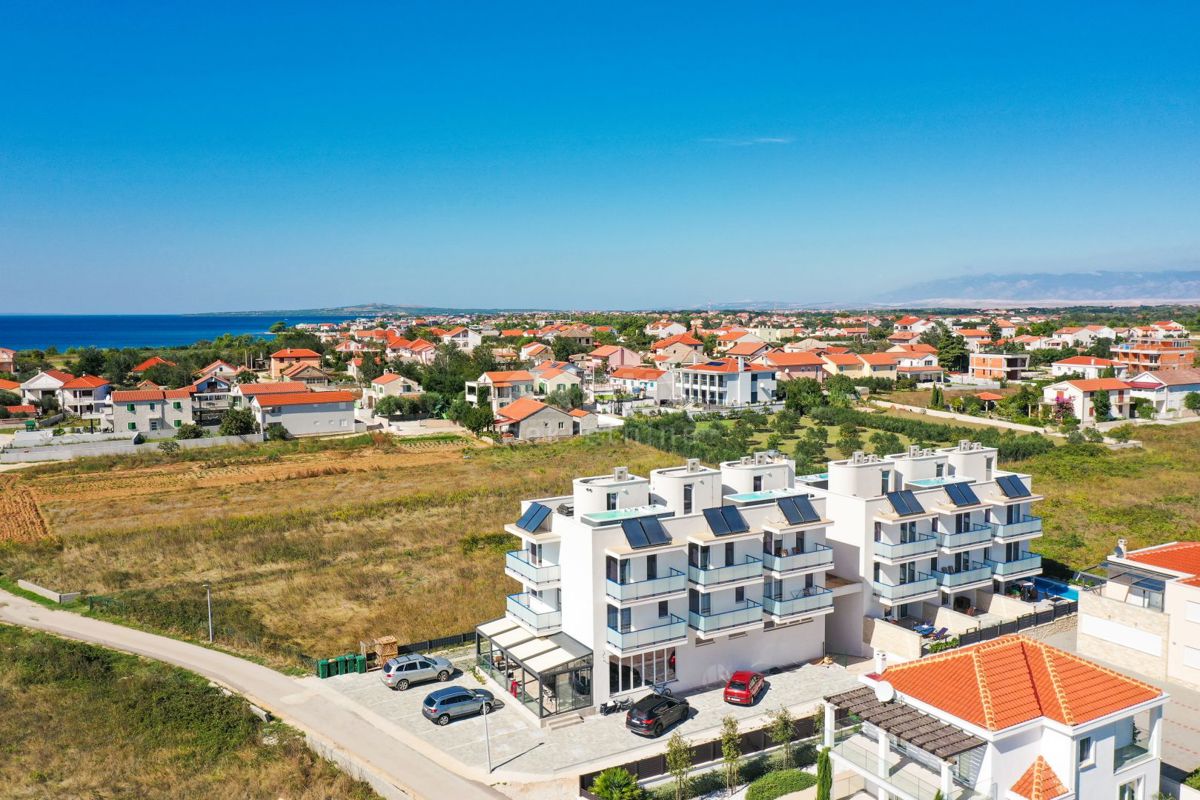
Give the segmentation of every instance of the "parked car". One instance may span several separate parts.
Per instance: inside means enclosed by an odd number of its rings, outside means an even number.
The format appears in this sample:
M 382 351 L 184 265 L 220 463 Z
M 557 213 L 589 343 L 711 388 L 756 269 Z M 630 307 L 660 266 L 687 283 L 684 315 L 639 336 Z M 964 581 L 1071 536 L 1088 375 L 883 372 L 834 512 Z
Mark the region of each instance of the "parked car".
M 687 718 L 691 707 L 685 699 L 653 693 L 638 700 L 626 714 L 626 728 L 639 735 L 658 737 L 668 727 Z
M 433 680 L 444 681 L 448 680 L 454 672 L 454 668 L 450 661 L 443 658 L 418 654 L 407 654 L 390 659 L 384 664 L 381 678 L 383 683 L 394 690 L 407 690 L 410 685 Z
M 766 680 L 764 675 L 760 673 L 746 670 L 733 672 L 724 689 L 723 698 L 726 703 L 750 706 L 754 704 L 766 687 Z
M 422 712 L 425 717 L 439 725 L 445 726 L 453 719 L 469 715 L 490 713 L 497 704 L 491 692 L 481 689 L 473 689 L 457 686 L 452 686 L 436 690 L 428 695 L 423 702 Z

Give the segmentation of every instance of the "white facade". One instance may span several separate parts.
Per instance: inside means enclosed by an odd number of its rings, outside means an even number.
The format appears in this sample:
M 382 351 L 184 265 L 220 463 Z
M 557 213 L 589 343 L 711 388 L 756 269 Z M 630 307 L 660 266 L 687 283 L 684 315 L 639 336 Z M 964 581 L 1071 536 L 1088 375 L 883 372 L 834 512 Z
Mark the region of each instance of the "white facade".
M 354 433 L 354 401 L 349 392 L 312 392 L 305 402 L 294 402 L 294 395 L 258 395 L 253 398 L 250 406 L 263 433 L 272 424 L 281 424 L 289 435 L 296 437 Z
M 674 379 L 672 392 L 675 399 L 681 402 L 709 406 L 722 406 L 733 407 L 773 402 L 776 396 L 776 375 L 774 370 L 760 365 L 745 365 L 740 359 L 734 364 L 715 361 L 677 367 L 671 371 Z

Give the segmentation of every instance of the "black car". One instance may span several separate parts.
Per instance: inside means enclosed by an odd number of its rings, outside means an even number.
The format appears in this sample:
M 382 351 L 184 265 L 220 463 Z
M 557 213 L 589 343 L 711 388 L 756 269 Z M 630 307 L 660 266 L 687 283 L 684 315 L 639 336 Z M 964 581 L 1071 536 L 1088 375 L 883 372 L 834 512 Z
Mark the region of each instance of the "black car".
M 686 700 L 655 693 L 641 698 L 626 714 L 626 728 L 639 735 L 657 737 L 668 727 L 687 718 L 691 707 Z

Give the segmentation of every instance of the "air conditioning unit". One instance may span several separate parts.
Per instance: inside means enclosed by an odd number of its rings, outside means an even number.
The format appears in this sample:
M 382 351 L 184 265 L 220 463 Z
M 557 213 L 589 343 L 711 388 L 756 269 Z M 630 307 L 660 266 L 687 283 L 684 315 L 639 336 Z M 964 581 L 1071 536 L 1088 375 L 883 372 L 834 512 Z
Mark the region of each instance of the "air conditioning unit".
M 628 467 L 622 467 L 624 466 L 614 468 L 613 476 L 614 480 L 621 481 L 626 480 L 629 476 L 629 472 Z

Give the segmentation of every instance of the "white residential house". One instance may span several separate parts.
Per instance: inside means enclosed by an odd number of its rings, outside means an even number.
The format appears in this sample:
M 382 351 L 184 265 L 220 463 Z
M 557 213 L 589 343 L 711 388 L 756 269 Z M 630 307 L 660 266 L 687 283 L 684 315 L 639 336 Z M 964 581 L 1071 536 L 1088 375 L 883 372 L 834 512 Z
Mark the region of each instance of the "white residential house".
M 979 627 L 979 616 L 1012 619 L 1034 611 L 1033 605 L 1010 596 L 1019 584 L 1041 574 L 1041 556 L 1029 550 L 1031 541 L 1042 534 L 1041 519 L 1031 514 L 1031 504 L 1043 498 L 1030 492 L 1028 477 L 998 470 L 996 449 L 965 441 L 953 447 L 923 450 L 914 446 L 902 453 L 883 457 L 856 453 L 849 459 L 829 462 L 826 473 L 798 478 L 797 485 L 810 485 L 817 496 L 824 497 L 831 525 L 827 537 L 835 551 L 835 571 L 840 577 L 861 580 L 862 591 L 842 599 L 827 633 L 830 651 L 862 656 L 882 651 L 894 659 L 907 660 L 922 657 L 930 642 L 914 629 L 916 622 L 928 622 L 953 634 Z
M 531 396 L 524 396 L 502 407 L 497 411 L 494 423 L 495 427 L 502 435 L 526 441 L 543 441 L 571 437 L 576 435 L 578 426 L 575 418 L 568 412 L 535 399 Z
M 1103 373 L 1110 370 L 1114 373 L 1113 377 L 1123 378 L 1127 371 L 1126 366 L 1110 359 L 1088 356 L 1075 356 L 1056 361 L 1051 364 L 1051 374 L 1056 377 L 1074 375 L 1087 379 L 1097 379 L 1103 377 Z
M 936 323 L 932 320 L 909 315 L 896 320 L 894 324 L 894 330 L 902 332 L 920 334 L 935 327 Z
M 824 743 L 829 749 L 835 772 L 850 771 L 871 797 L 929 800 L 937 794 L 948 800 L 1152 800 L 1159 791 L 1164 728 L 1162 715 L 1169 696 L 1158 688 L 1025 636 L 1007 636 L 909 663 L 876 667 L 859 688 L 826 697 Z M 838 714 L 853 714 L 860 724 L 837 730 Z
M 145 433 L 174 430 L 185 424 L 193 424 L 192 386 L 179 389 L 157 389 L 114 391 L 111 395 L 111 428 L 116 433 L 130 432 Z
M 456 326 L 442 333 L 441 340 L 445 343 L 452 344 L 459 349 L 465 352 L 471 352 L 482 343 L 482 337 L 479 332 L 463 326 Z
M 552 349 L 547 345 L 537 341 L 527 343 L 520 348 L 519 355 L 520 360 L 525 361 L 537 362 L 541 360 L 550 358 L 554 355 Z
M 20 389 L 22 398 L 26 403 L 36 405 L 46 398 L 60 399 L 60 393 L 64 385 L 76 378 L 73 374 L 54 369 L 48 369 L 40 371 L 22 383 Z
M 536 394 L 548 395 L 560 388 L 568 389 L 572 386 L 582 386 L 582 379 L 575 371 L 559 368 L 552 368 L 536 372 L 535 377 Z
M 299 391 L 301 392 L 256 394 L 249 402 L 261 430 L 265 433 L 272 424 L 280 424 L 292 437 L 353 433 L 355 429 L 354 407 L 356 399 L 354 393 L 347 391 Z
M 738 668 L 762 670 L 809 661 L 824 653 L 824 617 L 832 611 L 837 591 L 854 591 L 853 585 L 835 581 L 839 589 L 826 587 L 833 554 L 824 543 L 825 518 L 823 501 L 793 487 L 792 461 L 760 454 L 713 469 L 695 461 L 640 477 L 618 467 L 611 474 L 574 479 L 571 495 L 525 501 L 519 520 L 505 527 L 520 543 L 506 558 L 506 573 L 523 587 L 508 598 L 506 616 L 477 627 L 477 664 L 506 690 L 530 701 L 523 705 L 542 718 L 596 706 L 612 697 L 639 693 L 652 683 L 668 683 L 678 691 L 717 683 Z
M 649 367 L 635 367 L 620 367 L 610 375 L 610 380 L 615 390 L 632 397 L 657 401 L 672 399 L 673 376 L 665 370 Z
M 659 339 L 664 339 L 686 333 L 688 329 L 680 323 L 669 320 L 660 320 L 646 325 L 644 331 L 647 335 Z
M 681 402 L 688 404 L 731 407 L 774 402 L 776 395 L 776 370 L 766 365 L 752 363 L 743 358 L 723 358 L 687 365 L 678 365 L 672 371 L 674 377 L 673 396 Z
M 1107 394 L 1109 401 L 1109 416 L 1115 419 L 1130 418 L 1132 391 L 1130 384 L 1125 381 L 1114 378 L 1093 379 L 1069 380 L 1051 384 L 1043 388 L 1043 401 L 1046 405 L 1055 406 L 1065 403 L 1070 405 L 1072 415 L 1084 425 L 1095 424 L 1095 396 L 1099 393 Z
M 107 380 L 98 376 L 84 375 L 65 382 L 58 393 L 60 408 L 66 413 L 87 420 L 100 420 L 106 416 L 108 397 L 111 387 Z
M 1145 398 L 1152 403 L 1155 416 L 1161 418 L 1173 418 L 1183 416 L 1191 416 L 1194 412 L 1187 409 L 1185 404 L 1187 395 L 1200 392 L 1200 369 L 1190 368 L 1180 368 L 1150 372 L 1142 372 L 1128 379 L 1133 398 Z
M 422 393 L 423 389 L 418 383 L 402 375 L 389 372 L 374 378 L 365 396 L 366 408 L 374 408 L 378 401 L 389 396 L 397 397 L 413 395 Z
M 535 379 L 533 374 L 526 370 L 513 370 L 509 371 L 491 371 L 483 373 L 476 381 L 465 382 L 465 398 L 468 403 L 479 405 L 481 395 L 486 394 L 494 412 L 522 397 L 531 396 L 535 393 Z

